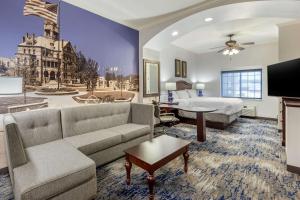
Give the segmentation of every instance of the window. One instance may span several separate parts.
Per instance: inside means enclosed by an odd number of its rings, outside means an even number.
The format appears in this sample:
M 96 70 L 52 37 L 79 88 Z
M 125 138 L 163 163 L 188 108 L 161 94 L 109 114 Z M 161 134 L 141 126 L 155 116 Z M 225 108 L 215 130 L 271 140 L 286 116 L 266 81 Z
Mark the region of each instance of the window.
M 252 99 L 261 99 L 262 97 L 262 70 L 260 69 L 256 69 L 252 70 L 248 70 L 230 71 L 222 71 L 221 76 L 222 97 L 226 97 L 249 98 Z

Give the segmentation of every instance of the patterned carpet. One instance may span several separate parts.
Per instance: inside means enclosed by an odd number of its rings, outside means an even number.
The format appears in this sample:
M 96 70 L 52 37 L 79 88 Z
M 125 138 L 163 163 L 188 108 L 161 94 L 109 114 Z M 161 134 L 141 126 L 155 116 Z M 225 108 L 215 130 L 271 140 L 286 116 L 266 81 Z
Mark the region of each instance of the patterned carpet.
M 189 172 L 186 175 L 183 170 L 183 158 L 176 159 L 155 173 L 156 177 L 155 194 L 157 199 L 169 200 L 208 199 L 300 199 L 300 176 L 287 172 L 285 163 L 286 157 L 284 151 L 280 143 L 280 135 L 277 131 L 275 122 L 262 120 L 240 119 L 224 131 L 212 129 L 208 129 L 207 140 L 204 144 L 196 142 L 196 131 L 195 126 L 183 124 L 168 129 L 168 135 L 177 136 L 194 141 L 190 146 Z M 124 167 L 124 160 L 123 158 L 97 169 L 98 185 L 98 200 L 111 199 L 119 200 L 132 199 L 147 199 L 148 195 L 148 188 L 146 179 L 147 175 L 144 171 L 133 165 L 132 172 L 132 182 L 130 186 L 125 185 L 125 179 L 126 175 Z M 12 199 L 11 189 L 8 175 L 0 175 L 0 199 Z

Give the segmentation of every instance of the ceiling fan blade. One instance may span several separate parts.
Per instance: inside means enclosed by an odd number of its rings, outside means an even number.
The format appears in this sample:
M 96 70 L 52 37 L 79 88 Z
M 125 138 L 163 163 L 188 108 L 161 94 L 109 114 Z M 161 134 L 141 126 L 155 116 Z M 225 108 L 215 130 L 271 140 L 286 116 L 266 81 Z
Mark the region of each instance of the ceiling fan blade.
M 217 53 L 221 53 L 228 48 L 224 48 L 224 49 L 217 51 Z
M 212 49 L 217 49 L 227 47 L 225 46 L 221 46 L 217 47 L 209 48 L 211 49 L 214 50 Z
M 237 47 L 235 48 L 241 51 L 246 49 L 242 47 L 241 47 Z
M 248 42 L 244 43 L 241 43 L 241 45 L 254 45 L 256 43 L 254 42 Z

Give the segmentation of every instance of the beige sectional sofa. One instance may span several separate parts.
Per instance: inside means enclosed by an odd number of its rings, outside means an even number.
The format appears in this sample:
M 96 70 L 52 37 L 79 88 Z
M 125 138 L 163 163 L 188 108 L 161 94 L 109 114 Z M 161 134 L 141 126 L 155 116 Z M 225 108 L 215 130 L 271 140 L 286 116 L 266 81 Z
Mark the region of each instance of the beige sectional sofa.
M 15 199 L 19 200 L 36 199 L 62 199 L 66 200 L 71 199 L 92 199 L 96 197 L 96 166 L 104 164 L 122 156 L 125 149 L 138 144 L 151 138 L 153 134 L 153 105 L 129 103 L 120 103 L 118 104 L 104 104 L 85 106 L 71 107 L 59 109 L 47 109 L 9 114 L 4 117 L 5 139 L 5 145 L 10 175 L 14 191 Z

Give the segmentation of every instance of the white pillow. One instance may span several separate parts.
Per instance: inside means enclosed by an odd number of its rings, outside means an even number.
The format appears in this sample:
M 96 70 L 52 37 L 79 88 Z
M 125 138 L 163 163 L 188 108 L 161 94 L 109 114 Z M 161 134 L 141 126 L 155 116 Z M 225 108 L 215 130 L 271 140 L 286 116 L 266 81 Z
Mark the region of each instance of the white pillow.
M 197 92 L 197 90 L 189 89 L 191 90 L 187 90 L 188 93 L 190 98 L 194 98 L 198 97 Z
M 172 95 L 173 99 L 179 99 L 179 97 L 176 91 L 172 91 Z
M 165 102 L 169 101 L 168 100 L 168 95 L 167 91 L 161 91 L 160 97 L 160 101 Z
M 185 90 L 179 90 L 181 91 L 176 91 L 177 95 L 178 95 L 179 99 L 186 99 L 190 98 L 190 97 L 187 91 Z

